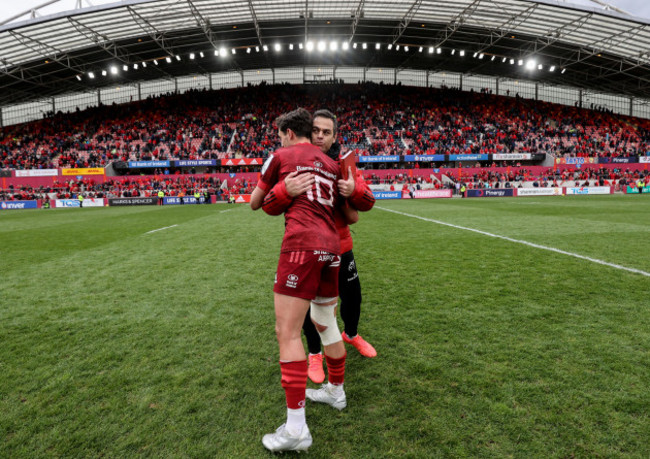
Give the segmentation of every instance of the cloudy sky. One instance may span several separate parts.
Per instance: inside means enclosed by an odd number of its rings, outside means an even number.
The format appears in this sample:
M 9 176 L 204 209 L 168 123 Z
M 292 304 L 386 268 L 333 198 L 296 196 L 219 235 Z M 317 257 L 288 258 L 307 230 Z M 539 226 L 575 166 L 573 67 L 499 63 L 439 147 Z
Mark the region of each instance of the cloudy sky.
M 17 1 L 9 0 L 0 0 L 1 5 L 0 14 L 0 22 L 16 15 L 22 13 L 31 8 L 46 3 L 46 0 L 21 0 Z M 650 1 L 646 0 L 601 0 L 624 10 L 632 14 L 646 19 L 650 19 Z M 41 14 L 48 14 L 74 8 L 77 0 L 62 0 L 43 9 Z M 116 3 L 118 0 L 82 0 L 83 6 L 94 5 L 100 5 L 110 3 Z M 588 0 L 570 0 L 570 3 L 589 6 L 600 9 L 599 5 Z M 564 0 L 555 0 L 559 3 Z

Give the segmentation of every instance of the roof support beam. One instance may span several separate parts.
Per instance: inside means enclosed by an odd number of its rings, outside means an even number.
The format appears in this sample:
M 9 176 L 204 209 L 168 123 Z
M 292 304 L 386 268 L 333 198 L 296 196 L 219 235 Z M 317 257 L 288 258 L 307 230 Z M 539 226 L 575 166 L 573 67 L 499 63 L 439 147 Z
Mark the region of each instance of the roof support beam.
M 352 42 L 353 39 L 355 35 L 358 24 L 363 12 L 363 8 L 365 3 L 365 0 L 360 0 L 358 5 L 354 13 L 354 17 L 353 22 L 351 28 L 350 38 L 349 38 L 348 42 Z
M 252 17 L 254 26 L 260 46 L 263 46 L 261 32 L 258 21 L 252 2 L 252 0 L 248 0 L 249 9 Z
M 404 15 L 395 31 L 394 31 L 392 39 L 392 43 L 394 46 L 401 37 L 422 4 L 422 0 L 415 0 L 405 15 Z
M 446 25 L 444 32 L 441 32 L 434 40 L 437 47 L 441 46 L 452 37 L 455 32 L 463 26 L 467 17 L 471 16 L 478 7 L 481 1 L 482 0 L 474 0 L 466 7 L 454 18 Z
M 142 29 L 149 37 L 153 39 L 156 44 L 169 56 L 175 55 L 174 51 L 167 46 L 165 42 L 165 38 L 164 34 L 159 31 L 145 18 L 136 11 L 130 6 L 125 7 L 131 15 L 135 23 L 139 25 Z

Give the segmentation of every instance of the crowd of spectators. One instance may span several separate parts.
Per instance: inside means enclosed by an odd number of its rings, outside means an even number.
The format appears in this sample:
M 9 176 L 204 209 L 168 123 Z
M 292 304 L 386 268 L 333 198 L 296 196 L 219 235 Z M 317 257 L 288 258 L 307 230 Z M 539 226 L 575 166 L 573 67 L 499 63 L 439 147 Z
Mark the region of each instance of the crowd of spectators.
M 264 158 L 280 145 L 272 122 L 278 115 L 301 105 L 311 110 L 327 107 L 337 115 L 340 141 L 344 148 L 353 150 L 359 155 L 500 153 L 545 152 L 557 157 L 580 156 L 626 156 L 644 154 L 650 147 L 650 121 L 613 114 L 608 111 L 565 106 L 515 97 L 496 96 L 486 91 L 467 92 L 446 88 L 419 88 L 367 83 L 354 85 L 264 85 L 217 91 L 192 91 L 182 94 L 171 94 L 122 105 L 101 106 L 69 114 L 60 113 L 38 121 L 4 128 L 0 131 L 0 168 L 20 169 L 105 167 L 113 161 L 200 159 L 255 157 Z
M 206 193 L 210 196 L 215 195 L 217 199 L 226 201 L 229 196 L 235 194 L 250 194 L 255 187 L 256 183 L 243 179 L 221 181 L 218 177 L 206 175 L 189 175 L 187 176 L 143 177 L 135 177 L 122 180 L 111 180 L 103 183 L 99 183 L 92 179 L 73 179 L 61 182 L 54 182 L 52 186 L 31 187 L 27 186 L 13 187 L 0 191 L 0 201 L 46 199 L 72 199 L 80 193 L 89 198 L 118 198 L 141 197 L 155 197 L 161 189 L 167 196 L 191 196 L 196 190 L 200 193 Z

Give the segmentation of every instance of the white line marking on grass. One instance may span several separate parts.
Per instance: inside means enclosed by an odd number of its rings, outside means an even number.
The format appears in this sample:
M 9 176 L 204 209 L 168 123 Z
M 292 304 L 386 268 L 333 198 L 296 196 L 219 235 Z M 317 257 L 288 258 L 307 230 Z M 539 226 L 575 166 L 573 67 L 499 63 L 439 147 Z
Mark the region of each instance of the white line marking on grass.
M 228 210 L 223 210 L 219 212 L 221 213 L 227 212 L 232 210 L 234 209 L 232 209 L 226 209 Z
M 377 206 L 374 208 L 417 219 L 454 228 L 473 232 L 487 236 L 525 245 L 532 247 L 557 253 L 593 262 L 599 264 L 617 269 L 639 274 L 650 277 L 650 273 L 648 272 L 611 263 L 601 260 L 551 247 L 541 245 L 522 240 L 515 239 L 475 229 L 452 224 L 437 220 L 427 218 L 394 210 Z
M 160 231 L 171 228 L 178 226 L 177 224 L 174 225 L 157 229 L 144 233 L 145 234 L 150 234 L 155 232 Z

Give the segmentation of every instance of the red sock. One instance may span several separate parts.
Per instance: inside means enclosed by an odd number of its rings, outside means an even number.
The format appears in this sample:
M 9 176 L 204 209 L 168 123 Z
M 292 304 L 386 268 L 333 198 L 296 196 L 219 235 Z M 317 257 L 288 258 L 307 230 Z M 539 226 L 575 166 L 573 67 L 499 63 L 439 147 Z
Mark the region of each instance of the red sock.
M 328 372 L 328 382 L 334 385 L 342 385 L 344 382 L 346 354 L 342 358 L 335 359 L 325 355 L 326 360 Z
M 290 409 L 297 409 L 305 407 L 305 396 L 307 381 L 307 377 L 308 367 L 307 360 L 300 361 L 280 362 L 281 370 L 281 384 L 285 391 L 287 406 Z

